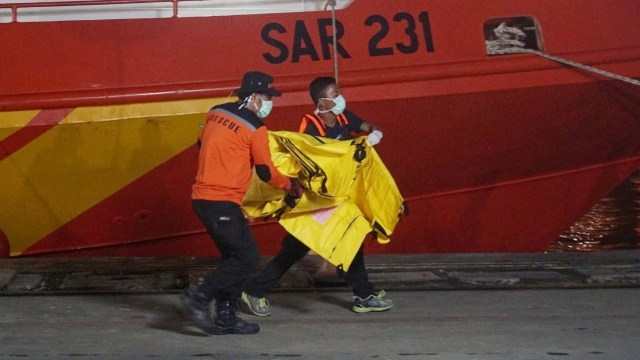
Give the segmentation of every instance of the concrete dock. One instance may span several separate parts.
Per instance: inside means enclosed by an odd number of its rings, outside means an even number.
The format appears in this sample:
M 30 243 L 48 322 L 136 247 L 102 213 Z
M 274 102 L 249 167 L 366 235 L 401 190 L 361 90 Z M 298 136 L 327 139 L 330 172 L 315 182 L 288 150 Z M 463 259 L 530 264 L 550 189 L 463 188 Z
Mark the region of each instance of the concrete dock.
M 256 335 L 203 336 L 181 312 L 178 297 L 181 288 L 215 266 L 215 261 L 202 259 L 2 259 L 0 265 L 0 359 L 299 359 L 637 359 L 640 355 L 640 251 L 584 254 L 385 255 L 367 256 L 371 277 L 378 287 L 384 287 L 397 305 L 387 313 L 357 314 L 350 311 L 351 293 L 344 285 L 314 277 L 317 260 L 311 257 L 295 267 L 269 297 L 273 315 L 263 318 L 240 314 L 243 319 L 261 324 L 261 332 Z

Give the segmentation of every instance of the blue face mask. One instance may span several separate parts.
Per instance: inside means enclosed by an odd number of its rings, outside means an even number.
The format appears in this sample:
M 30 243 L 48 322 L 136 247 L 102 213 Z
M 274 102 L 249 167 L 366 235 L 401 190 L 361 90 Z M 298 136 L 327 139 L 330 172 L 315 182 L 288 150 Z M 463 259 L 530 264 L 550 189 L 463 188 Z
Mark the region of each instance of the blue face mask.
M 335 105 L 331 110 L 335 115 L 339 115 L 340 114 L 345 110 L 346 106 L 346 102 L 345 98 L 341 95 L 340 95 L 334 99 L 333 100 L 335 104 Z
M 264 118 L 268 116 L 270 113 L 273 107 L 273 102 L 270 100 L 262 100 L 262 104 L 260 109 L 259 110 L 256 115 L 260 118 Z
M 320 110 L 316 111 L 319 113 L 325 113 L 330 111 L 331 112 L 335 115 L 339 115 L 345 110 L 346 106 L 346 102 L 345 98 L 341 95 L 340 95 L 333 99 L 323 98 L 324 99 L 333 101 L 335 105 L 331 109 L 322 111 Z
M 262 104 L 260 108 L 256 113 L 257 116 L 262 119 L 268 116 L 272 110 L 273 106 L 273 102 L 270 100 L 264 100 L 260 95 L 256 95 L 262 100 Z M 251 97 L 247 97 L 244 102 L 241 108 L 245 106 L 244 104 L 252 103 L 256 102 Z

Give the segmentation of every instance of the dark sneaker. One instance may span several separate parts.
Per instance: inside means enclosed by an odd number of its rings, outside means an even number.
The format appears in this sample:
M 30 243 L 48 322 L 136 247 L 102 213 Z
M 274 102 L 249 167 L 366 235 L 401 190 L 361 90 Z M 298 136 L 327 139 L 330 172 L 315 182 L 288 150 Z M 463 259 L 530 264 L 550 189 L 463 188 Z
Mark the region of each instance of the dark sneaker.
M 262 317 L 270 315 L 269 304 L 268 300 L 265 298 L 258 298 L 250 295 L 245 292 L 243 292 L 240 298 L 239 304 L 243 311 L 247 313 Z
M 208 334 L 216 334 L 216 325 L 214 324 L 211 316 L 209 304 L 205 297 L 194 291 L 186 289 L 180 297 L 181 302 L 185 311 L 193 320 L 195 325 L 204 332 Z
M 393 301 L 388 299 L 384 298 L 386 294 L 384 290 L 380 290 L 377 294 L 370 294 L 367 298 L 363 299 L 357 296 L 354 296 L 354 304 L 352 310 L 357 313 L 377 312 L 389 310 L 393 307 Z

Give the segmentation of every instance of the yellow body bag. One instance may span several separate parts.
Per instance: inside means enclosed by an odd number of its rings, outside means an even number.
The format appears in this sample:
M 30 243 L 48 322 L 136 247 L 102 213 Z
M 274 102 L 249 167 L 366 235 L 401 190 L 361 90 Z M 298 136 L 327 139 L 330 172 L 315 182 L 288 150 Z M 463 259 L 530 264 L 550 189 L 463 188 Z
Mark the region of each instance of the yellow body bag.
M 244 199 L 244 209 L 250 217 L 276 216 L 283 227 L 311 249 L 334 265 L 347 270 L 367 234 L 374 232 L 379 243 L 387 243 L 404 209 L 404 201 L 391 175 L 372 146 L 367 143 L 364 136 L 351 140 L 341 141 L 292 132 L 269 132 L 270 149 L 275 166 L 286 176 L 298 178 L 305 188 L 304 194 L 293 209 L 284 202 L 284 192 L 260 181 L 256 174 Z

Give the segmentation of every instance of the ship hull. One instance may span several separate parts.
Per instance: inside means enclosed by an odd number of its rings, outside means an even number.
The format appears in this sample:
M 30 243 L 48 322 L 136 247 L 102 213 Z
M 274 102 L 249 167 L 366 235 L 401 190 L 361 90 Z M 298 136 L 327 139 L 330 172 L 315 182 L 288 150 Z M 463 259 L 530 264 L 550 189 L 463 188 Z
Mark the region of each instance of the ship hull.
M 4 173 L 0 233 L 0 248 L 5 256 L 207 256 L 216 250 L 190 207 L 190 190 L 198 160 L 194 143 L 207 108 L 224 101 L 245 70 L 257 69 L 273 73 L 284 94 L 266 123 L 273 130 L 296 130 L 302 114 L 312 110 L 305 87 L 314 76 L 332 74 L 332 60 L 323 58 L 321 45 L 316 46 L 319 60 L 315 60 L 299 24 L 303 23 L 313 40 L 320 30 L 310 28 L 327 13 L 284 14 L 278 22 L 286 31 L 273 30 L 251 58 L 241 49 L 236 58 L 215 56 L 213 47 L 230 45 L 219 40 L 181 44 L 179 40 L 217 27 L 238 28 L 240 21 L 257 42 L 274 19 L 263 15 L 227 18 L 143 20 L 8 25 L 0 40 L 6 45 L 13 36 L 36 42 L 33 47 L 12 48 L 3 59 L 16 64 L 36 50 L 40 39 L 32 38 L 33 31 L 49 31 L 56 38 L 73 42 L 69 31 L 88 31 L 91 38 L 108 39 L 109 44 L 63 43 L 58 50 L 46 47 L 46 57 L 24 65 L 20 74 L 36 78 L 21 82 L 13 76 L 1 91 L 0 107 L 4 126 L 0 135 L 0 172 Z M 470 252 L 517 252 L 546 250 L 562 232 L 640 165 L 640 88 L 559 65 L 533 55 L 487 56 L 481 34 L 468 39 L 445 33 L 447 14 L 460 8 L 458 2 L 432 2 L 402 1 L 371 10 L 358 1 L 338 14 L 347 29 L 363 25 L 374 14 L 391 19 L 398 13 L 429 14 L 432 52 L 428 42 L 420 43 L 424 53 L 397 54 L 371 57 L 371 47 L 359 51 L 357 45 L 371 41 L 369 34 L 341 39 L 350 57 L 341 59 L 340 80 L 351 110 L 382 127 L 385 138 L 376 148 L 407 201 L 410 215 L 403 217 L 387 246 L 366 239 L 367 251 L 377 253 Z M 636 78 L 640 77 L 640 37 L 616 40 L 614 28 L 586 43 L 579 32 L 570 42 L 560 20 L 547 2 L 518 6 L 503 1 L 467 18 L 468 32 L 492 17 L 516 14 L 534 15 L 543 27 L 547 49 L 578 61 Z M 284 232 L 275 221 L 256 220 L 252 226 L 263 255 L 276 253 Z M 614 23 L 620 34 L 633 17 L 615 13 L 602 15 L 602 25 Z M 64 51 L 78 57 L 95 50 L 108 58 L 92 58 L 91 64 L 65 61 Z M 567 1 L 566 10 L 583 17 L 594 8 Z M 284 34 L 290 34 L 292 54 L 278 65 L 273 60 L 284 53 Z M 296 34 L 301 36 L 298 62 L 293 62 Z M 38 79 L 36 75 L 54 69 L 60 76 Z M 136 29 L 148 35 L 148 42 L 136 38 Z M 160 44 L 152 34 L 166 34 Z M 148 51 L 151 64 L 145 64 L 143 52 Z

